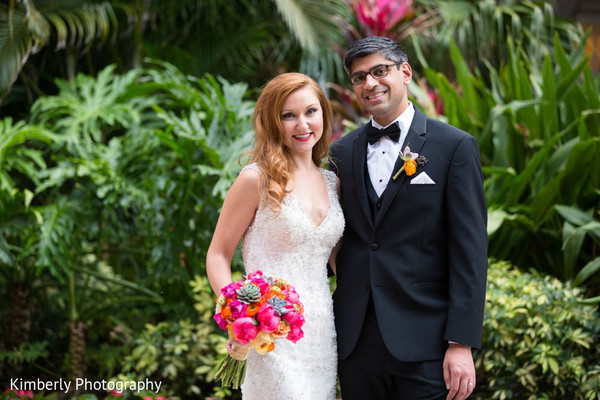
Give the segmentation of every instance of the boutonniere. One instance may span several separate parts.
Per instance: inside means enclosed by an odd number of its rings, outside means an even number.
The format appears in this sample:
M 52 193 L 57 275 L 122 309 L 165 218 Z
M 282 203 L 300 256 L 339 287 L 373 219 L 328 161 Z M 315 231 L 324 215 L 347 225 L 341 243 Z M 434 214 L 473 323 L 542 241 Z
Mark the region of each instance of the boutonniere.
M 393 177 L 393 180 L 396 180 L 403 170 L 407 176 L 411 176 L 415 174 L 418 166 L 423 166 L 429 161 L 423 156 L 419 156 L 419 154 L 411 152 L 409 147 L 406 145 L 404 152 L 400 151 L 400 158 L 404 161 L 403 165 Z

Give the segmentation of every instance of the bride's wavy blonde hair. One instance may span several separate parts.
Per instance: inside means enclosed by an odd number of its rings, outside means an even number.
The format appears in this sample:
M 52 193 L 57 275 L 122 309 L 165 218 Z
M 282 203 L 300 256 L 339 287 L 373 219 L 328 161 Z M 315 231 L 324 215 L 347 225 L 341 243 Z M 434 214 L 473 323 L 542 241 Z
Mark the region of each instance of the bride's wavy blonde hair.
M 291 157 L 288 149 L 284 144 L 284 131 L 281 121 L 281 111 L 287 98 L 294 92 L 307 86 L 313 89 L 321 105 L 323 118 L 323 133 L 321 137 L 312 149 L 312 159 L 316 166 L 320 167 L 327 156 L 331 133 L 332 110 L 328 98 L 316 81 L 302 73 L 284 73 L 270 80 L 264 87 L 256 103 L 252 119 L 255 136 L 254 148 L 244 154 L 249 156 L 248 163 L 256 162 L 262 173 L 262 198 L 271 204 L 271 211 L 279 213 L 282 200 L 289 191 L 286 189 L 292 178 L 290 169 Z

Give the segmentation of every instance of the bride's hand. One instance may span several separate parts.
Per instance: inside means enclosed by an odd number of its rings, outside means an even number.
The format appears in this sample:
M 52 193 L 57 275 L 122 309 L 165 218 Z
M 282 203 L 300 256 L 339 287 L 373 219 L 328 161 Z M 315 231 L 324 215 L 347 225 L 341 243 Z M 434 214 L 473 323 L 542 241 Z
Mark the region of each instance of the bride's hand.
M 250 349 L 250 345 L 243 345 L 236 340 L 231 337 L 229 337 L 226 347 L 227 350 L 231 356 L 233 358 L 237 360 L 242 361 L 246 359 L 248 355 Z

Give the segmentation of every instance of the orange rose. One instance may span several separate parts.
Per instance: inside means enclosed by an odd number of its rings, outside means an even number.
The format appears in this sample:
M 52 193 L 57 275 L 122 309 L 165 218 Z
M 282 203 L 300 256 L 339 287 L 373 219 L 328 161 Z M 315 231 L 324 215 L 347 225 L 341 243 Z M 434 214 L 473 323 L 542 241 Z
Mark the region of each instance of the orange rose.
M 407 176 L 410 176 L 416 173 L 417 165 L 415 160 L 406 160 L 404 164 L 404 169 Z
M 282 321 L 281 320 L 276 330 L 273 334 L 276 338 L 285 338 L 290 330 L 290 326 L 286 322 Z

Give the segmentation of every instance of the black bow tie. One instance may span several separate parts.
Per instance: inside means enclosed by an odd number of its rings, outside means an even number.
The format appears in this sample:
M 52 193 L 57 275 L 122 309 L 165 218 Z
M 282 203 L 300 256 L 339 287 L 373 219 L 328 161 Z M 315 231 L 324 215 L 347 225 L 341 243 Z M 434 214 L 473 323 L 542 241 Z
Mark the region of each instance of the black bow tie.
M 367 127 L 367 139 L 369 144 L 373 144 L 377 142 L 380 138 L 384 136 L 388 136 L 392 141 L 398 142 L 400 135 L 400 129 L 398 124 L 396 121 L 385 129 L 379 129 L 375 127 L 371 124 Z

